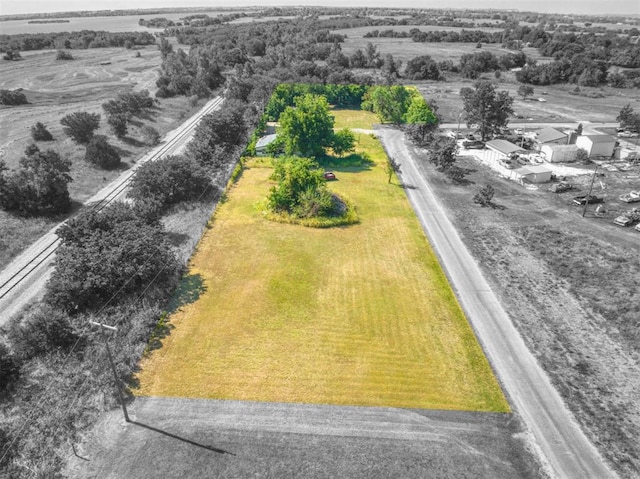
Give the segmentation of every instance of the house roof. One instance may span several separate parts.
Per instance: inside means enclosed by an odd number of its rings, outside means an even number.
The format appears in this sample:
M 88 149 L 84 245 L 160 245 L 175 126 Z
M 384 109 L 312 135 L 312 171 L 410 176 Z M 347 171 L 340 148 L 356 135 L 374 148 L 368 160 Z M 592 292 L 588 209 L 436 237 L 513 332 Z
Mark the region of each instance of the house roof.
M 576 150 L 580 147 L 579 146 L 574 144 L 566 145 L 551 144 L 549 145 L 542 145 L 541 149 L 544 148 L 544 149 L 548 149 L 554 151 L 571 151 Z
M 556 128 L 549 127 L 539 130 L 536 134 L 536 138 L 538 142 L 543 143 L 551 142 L 567 138 L 566 134 L 555 129 Z
M 276 139 L 277 135 L 275 134 L 271 134 L 261 137 L 256 143 L 256 149 L 265 147 L 271 143 Z
M 603 134 L 599 134 L 601 135 L 583 135 L 584 137 L 588 139 L 593 143 L 615 143 L 615 138 L 609 135 Z
M 544 166 L 540 165 L 531 165 L 526 167 L 530 172 L 536 174 L 551 173 L 550 169 Z
M 503 154 L 507 155 L 514 152 L 524 151 L 524 149 L 510 142 L 505 140 L 498 139 L 496 140 L 492 140 L 486 143 L 486 147 L 499 152 Z

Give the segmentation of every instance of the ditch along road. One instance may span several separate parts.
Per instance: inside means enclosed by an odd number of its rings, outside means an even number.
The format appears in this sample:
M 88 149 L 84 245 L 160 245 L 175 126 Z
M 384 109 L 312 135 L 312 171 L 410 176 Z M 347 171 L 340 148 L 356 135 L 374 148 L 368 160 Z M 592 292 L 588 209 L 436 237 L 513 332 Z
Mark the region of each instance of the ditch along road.
M 537 443 L 545 461 L 556 476 L 561 479 L 612 478 L 617 476 L 606 466 L 597 450 L 585 436 L 570 412 L 516 329 L 482 274 L 479 267 L 463 243 L 441 204 L 417 168 L 415 158 L 408 147 L 403 132 L 392 128 L 378 127 L 375 132 L 381 140 L 388 155 L 400 164 L 401 170 L 399 175 L 408 197 L 427 235 L 478 338 L 502 385 L 513 408 L 518 412 Z
M 31 245 L 0 272 L 0 327 L 22 309 L 41 297 L 45 286 L 52 272 L 55 253 L 60 244 L 60 240 L 55 232 L 64 222 L 57 225 Z M 191 139 L 198 123 L 203 116 L 219 109 L 224 99 L 219 96 L 208 102 L 203 108 L 177 128 L 166 134 L 161 144 L 142 157 L 129 169 L 87 201 L 83 207 L 100 211 L 114 201 L 124 198 L 131 182 L 139 167 L 148 162 L 157 160 L 166 155 L 179 154 Z

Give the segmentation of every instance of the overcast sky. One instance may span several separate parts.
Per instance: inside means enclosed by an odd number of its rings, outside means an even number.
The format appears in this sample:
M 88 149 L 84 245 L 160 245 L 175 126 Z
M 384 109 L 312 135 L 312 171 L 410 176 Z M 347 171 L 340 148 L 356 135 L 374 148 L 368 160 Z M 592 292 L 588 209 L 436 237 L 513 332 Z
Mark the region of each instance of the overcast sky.
M 479 0 L 449 0 L 445 2 L 430 0 L 353 0 L 349 2 L 342 0 L 269 0 L 265 1 L 249 0 L 139 0 L 133 1 L 127 0 L 0 0 L 0 15 L 20 13 L 32 13 L 62 11 L 170 7 L 222 7 L 284 5 L 360 6 L 381 7 L 448 8 L 460 9 L 469 8 L 513 9 L 527 11 L 565 13 L 604 14 L 640 14 L 640 0 Z

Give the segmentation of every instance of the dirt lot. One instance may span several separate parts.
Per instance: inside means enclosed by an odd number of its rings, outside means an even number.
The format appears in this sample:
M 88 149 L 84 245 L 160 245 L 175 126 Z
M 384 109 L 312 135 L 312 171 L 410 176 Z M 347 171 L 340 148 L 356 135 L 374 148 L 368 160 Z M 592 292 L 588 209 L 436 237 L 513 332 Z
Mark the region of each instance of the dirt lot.
M 640 471 L 640 449 L 636 443 L 640 433 L 640 407 L 636 394 L 640 387 L 640 354 L 637 318 L 640 301 L 640 233 L 611 224 L 614 210 L 629 208 L 616 200 L 618 194 L 639 187 L 640 165 L 629 171 L 607 172 L 595 182 L 598 190 L 600 178 L 607 188 L 607 206 L 611 212 L 603 218 L 595 218 L 592 207 L 584 220 L 580 209 L 571 205 L 573 193 L 553 194 L 544 189 L 528 190 L 508 180 L 497 177 L 496 173 L 470 157 L 459 159 L 460 165 L 474 171 L 468 175 L 469 184 L 462 186 L 452 184 L 426 162 L 422 162 L 424 173 L 438 193 L 467 245 L 476 257 L 532 352 L 536 355 L 587 434 L 615 469 L 624 477 L 636 477 Z M 475 191 L 487 183 L 495 188 L 495 208 L 482 208 L 472 202 Z M 587 174 L 570 178 L 583 192 L 591 179 Z

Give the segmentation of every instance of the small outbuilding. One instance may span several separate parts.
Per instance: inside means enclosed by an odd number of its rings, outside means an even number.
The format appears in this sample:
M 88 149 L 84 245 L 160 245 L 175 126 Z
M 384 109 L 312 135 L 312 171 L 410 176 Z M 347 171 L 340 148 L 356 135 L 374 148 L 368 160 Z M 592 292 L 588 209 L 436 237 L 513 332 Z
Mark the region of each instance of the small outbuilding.
M 505 157 L 508 157 L 513 154 L 526 151 L 526 150 L 506 140 L 496 139 L 490 141 L 485 144 L 486 148 L 490 149 L 497 152 Z
M 554 163 L 561 162 L 574 162 L 577 158 L 578 145 L 573 144 L 567 145 L 545 144 L 541 146 L 540 151 L 544 159 L 548 162 Z
M 602 134 L 598 135 L 585 135 L 579 136 L 576 140 L 576 145 L 581 148 L 587 151 L 589 157 L 601 156 L 609 158 L 613 155 L 616 144 L 616 139 L 609 135 Z
M 255 148 L 257 156 L 267 156 L 267 147 L 276 140 L 277 134 L 269 134 L 259 138 L 256 144 Z
M 554 128 L 550 127 L 536 131 L 535 142 L 540 147 L 543 145 L 547 144 L 566 145 L 568 142 L 568 135 Z
M 517 180 L 526 181 L 533 183 L 542 183 L 547 182 L 551 180 L 552 171 L 544 166 L 538 165 L 532 165 L 524 167 L 513 170 L 513 174 L 514 174 Z

